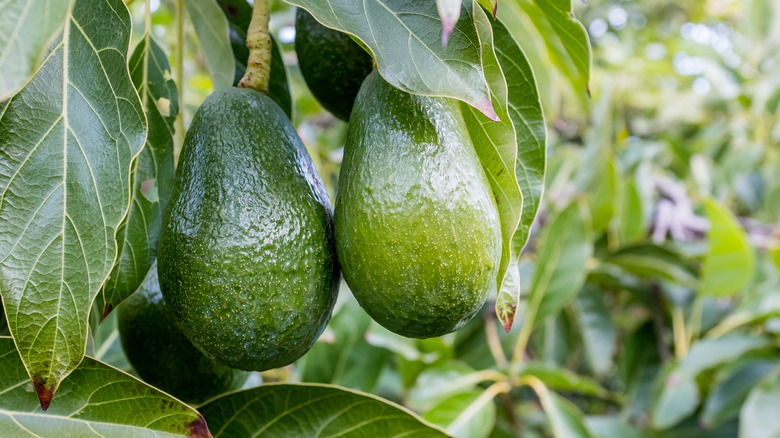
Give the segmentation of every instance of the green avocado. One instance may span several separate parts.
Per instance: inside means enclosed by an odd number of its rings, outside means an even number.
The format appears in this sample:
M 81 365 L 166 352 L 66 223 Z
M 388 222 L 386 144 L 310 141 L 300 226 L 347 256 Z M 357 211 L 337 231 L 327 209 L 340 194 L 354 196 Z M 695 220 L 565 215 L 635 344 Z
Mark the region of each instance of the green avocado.
M 243 385 L 249 374 L 223 365 L 207 357 L 191 343 L 178 327 L 166 304 L 159 287 L 157 268 L 155 263 L 139 289 L 117 308 L 118 331 L 124 352 L 133 367 L 144 381 L 189 403 L 200 403 L 219 394 L 239 388 Z
M 230 88 L 213 92 L 196 112 L 186 136 L 176 178 L 162 227 L 158 260 L 162 293 L 186 335 L 198 348 L 219 361 L 234 368 L 261 371 L 290 364 L 308 351 L 327 324 L 338 293 L 339 271 L 333 234 L 332 208 L 323 184 L 297 132 L 280 107 L 268 97 L 253 90 Z
M 447 99 L 411 95 L 392 87 L 374 71 L 363 84 L 357 97 L 347 135 L 335 213 L 335 230 L 338 254 L 345 279 L 357 300 L 372 318 L 391 331 L 409 337 L 424 338 L 438 336 L 457 330 L 472 318 L 485 302 L 488 292 L 495 291 L 502 244 L 498 212 L 490 187 L 469 136 L 457 103 Z
M 344 121 L 349 121 L 353 103 L 363 81 L 373 69 L 372 57 L 346 34 L 323 26 L 313 16 L 303 9 L 298 7 L 295 26 L 296 31 L 295 48 L 300 69 L 306 83 L 312 93 L 325 109 Z

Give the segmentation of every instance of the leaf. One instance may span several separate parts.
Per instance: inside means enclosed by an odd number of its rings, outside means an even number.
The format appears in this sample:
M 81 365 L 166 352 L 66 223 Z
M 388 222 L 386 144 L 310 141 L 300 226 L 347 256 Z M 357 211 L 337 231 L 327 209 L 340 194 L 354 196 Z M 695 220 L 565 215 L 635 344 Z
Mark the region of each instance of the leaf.
M 619 241 L 621 245 L 632 244 L 640 240 L 645 236 L 647 229 L 644 212 L 644 205 L 640 193 L 635 183 L 632 178 L 626 182 L 623 187 L 622 201 L 620 207 L 619 236 Z
M 545 363 L 531 362 L 525 365 L 520 372 L 520 376 L 533 376 L 542 382 L 547 386 L 559 391 L 570 392 L 606 398 L 610 396 L 606 389 L 594 380 L 585 376 L 581 376 L 564 368 L 559 368 Z
M 496 19 L 497 16 L 498 0 L 478 0 L 479 4 L 481 5 L 491 13 L 493 19 Z
M 739 420 L 740 425 L 739 438 L 777 438 L 780 434 L 780 417 L 777 413 L 777 407 L 780 403 L 780 368 L 766 378 L 750 392 L 741 410 Z
M 480 57 L 480 42 L 473 22 L 475 13 L 471 0 L 463 0 L 463 9 L 446 48 L 442 47 L 438 32 L 429 31 L 442 27 L 434 1 L 366 0 L 359 9 L 353 0 L 289 0 L 288 3 L 304 8 L 325 26 L 350 34 L 370 49 L 376 61 L 379 72 L 389 83 L 409 93 L 421 95 L 451 97 L 465 102 L 475 107 L 492 120 L 497 119 L 491 100 Z
M 424 414 L 423 418 L 446 429 L 452 435 L 459 438 L 486 438 L 490 433 L 495 425 L 496 415 L 496 407 L 492 400 L 492 396 L 488 393 L 489 398 L 484 397 L 485 391 L 474 390 L 467 392 L 459 393 L 448 398 Z
M 245 0 L 217 0 L 229 23 L 230 41 L 235 64 L 235 70 L 233 86 L 236 86 L 244 74 L 249 53 L 245 40 L 252 13 L 252 6 Z M 272 44 L 271 61 L 271 68 L 268 95 L 284 110 L 286 115 L 291 119 L 293 110 L 293 103 L 288 83 L 286 66 L 282 57 L 282 51 L 276 39 L 271 35 Z
M 436 0 L 437 7 L 442 27 L 442 31 L 441 42 L 443 47 L 446 47 L 448 41 L 451 34 L 460 15 L 461 7 L 461 0 Z
M 700 293 L 705 295 L 722 296 L 731 296 L 743 289 L 753 277 L 755 268 L 755 256 L 746 234 L 733 215 L 724 205 L 713 199 L 708 199 L 705 203 L 707 214 L 710 221 L 710 229 L 707 236 L 709 244 L 709 249 L 705 257 L 702 269 Z
M 708 428 L 716 427 L 724 422 L 738 417 L 740 410 L 753 387 L 757 384 L 777 366 L 776 361 L 764 359 L 751 361 L 736 370 L 728 376 L 711 392 L 704 405 L 701 421 Z
M 506 274 L 500 288 L 496 299 L 495 308 L 496 315 L 507 333 L 509 333 L 513 324 L 518 307 L 521 303 L 521 282 L 518 261 L 514 258 L 510 263 Z
M 567 400 L 554 393 L 550 392 L 544 385 L 534 385 L 534 389 L 539 397 L 543 408 L 546 414 L 554 438 L 591 438 L 592 436 L 585 425 L 585 420 L 583 414 L 577 407 Z
M 449 435 L 434 426 L 427 423 L 415 414 L 399 406 L 375 396 L 334 386 L 314 384 L 267 384 L 256 388 L 230 393 L 212 400 L 200 408 L 215 438 L 224 437 L 236 438 L 251 437 L 255 438 L 304 436 L 356 438 L 361 437 L 445 437 Z
M 183 0 L 205 56 L 207 67 L 212 84 L 214 90 L 230 87 L 233 83 L 234 71 L 234 66 L 229 38 L 228 21 L 220 11 L 219 5 L 213 0 Z
M 648 243 L 625 247 L 609 255 L 604 259 L 605 263 L 617 266 L 630 273 L 644 279 L 665 279 L 687 287 L 695 288 L 698 284 L 697 274 L 692 266 L 678 252 L 666 247 Z
M 612 367 L 617 344 L 617 338 L 615 328 L 609 310 L 603 301 L 603 291 L 587 285 L 578 293 L 575 303 L 576 313 L 585 352 L 585 357 L 590 367 L 595 373 L 603 375 L 609 371 Z
M 456 360 L 452 360 L 434 366 L 421 372 L 417 378 L 414 385 L 408 393 L 404 405 L 419 412 L 426 412 L 453 395 L 472 391 L 480 381 L 474 377 L 474 369 L 462 362 Z
M 703 371 L 737 359 L 747 352 L 768 347 L 772 344 L 766 339 L 760 337 L 748 335 L 729 335 L 718 338 L 700 340 L 693 345 L 688 354 L 665 378 L 660 394 L 655 402 L 651 418 L 654 427 L 658 429 L 666 429 L 676 424 L 694 412 L 700 401 L 700 394 L 695 378 Z
M 47 43 L 58 30 L 66 15 L 69 2 L 64 0 L 6 0 L 0 4 L 0 101 L 23 83 L 30 75 L 41 57 Z
M 552 218 L 540 234 L 537 250 L 537 260 L 528 303 L 540 302 L 535 316 L 528 314 L 537 323 L 545 318 L 558 312 L 581 288 L 587 275 L 586 262 L 593 254 L 592 242 L 593 238 L 587 204 L 581 200 L 573 203 Z M 528 312 L 533 312 L 532 306 L 528 305 Z
M 134 51 L 129 63 L 132 80 L 141 97 L 148 123 L 148 134 L 144 148 L 133 164 L 130 210 L 118 230 L 116 236 L 119 255 L 112 271 L 102 290 L 102 318 L 106 317 L 116 305 L 132 294 L 142 283 L 155 259 L 162 218 L 169 198 L 174 178 L 174 121 L 178 113 L 178 94 L 174 83 L 170 76 L 170 66 L 164 52 L 147 31 Z
M 776 245 L 776 246 L 770 248 L 769 252 L 770 250 L 771 257 L 774 263 L 778 270 L 780 270 L 780 245 Z
M 645 438 L 645 434 L 626 423 L 616 416 L 602 415 L 604 416 L 586 416 L 585 423 L 587 427 L 595 437 L 604 438 Z
M 325 332 L 306 355 L 297 362 L 301 375 L 302 381 L 335 384 L 365 391 L 373 392 L 389 354 L 388 350 L 370 345 L 364 336 L 371 323 L 371 319 L 360 307 L 356 300 L 349 298 L 332 317 Z
M 582 24 L 573 17 L 572 11 L 571 0 L 515 0 L 528 15 L 541 34 L 553 61 L 569 80 L 576 91 L 590 94 L 588 82 L 590 74 L 591 54 L 590 44 L 587 33 Z
M 481 8 L 477 8 L 474 12 L 475 23 L 480 39 L 483 64 L 491 93 L 494 109 L 501 121 L 493 121 L 470 106 L 461 103 L 461 108 L 467 128 L 492 189 L 500 217 L 502 236 L 502 255 L 497 277 L 496 287 L 499 292 L 496 307 L 497 314 L 506 329 L 511 327 L 519 298 L 519 289 L 511 289 L 512 283 L 507 284 L 510 288 L 501 292 L 506 272 L 512 258 L 511 240 L 518 226 L 522 211 L 523 198 L 516 177 L 515 163 L 517 159 L 517 141 L 514 127 L 508 114 L 507 84 L 493 48 L 493 35 L 490 21 Z
M 140 101 L 131 81 L 124 54 L 128 50 L 131 27 L 129 12 L 121 0 L 76 1 L 70 5 L 63 34 L 30 83 L 9 101 L 0 113 L 0 224 L 0 289 L 9 319 L 9 326 L 26 367 L 45 408 L 62 379 L 75 369 L 84 356 L 91 303 L 113 266 L 117 253 L 115 234 L 129 207 L 131 163 L 144 144 L 145 122 Z
M 62 384 L 51 408 L 44 414 L 36 413 L 38 400 L 30 384 L 24 367 L 11 338 L 0 336 L 0 436 L 9 437 L 69 436 L 88 437 L 195 437 L 210 437 L 205 421 L 194 409 L 131 376 L 89 357 L 85 359 Z

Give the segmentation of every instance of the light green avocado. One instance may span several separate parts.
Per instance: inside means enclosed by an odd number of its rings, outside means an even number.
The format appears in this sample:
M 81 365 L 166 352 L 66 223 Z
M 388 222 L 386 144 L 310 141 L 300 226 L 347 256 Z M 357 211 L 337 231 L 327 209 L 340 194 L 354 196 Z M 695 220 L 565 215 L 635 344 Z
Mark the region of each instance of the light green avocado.
M 352 113 L 341 171 L 335 215 L 335 230 L 338 253 L 345 279 L 357 300 L 372 318 L 391 331 L 409 337 L 424 338 L 442 335 L 456 330 L 468 322 L 484 303 L 489 292 L 494 291 L 501 254 L 501 240 L 499 216 L 486 176 L 475 152 L 457 103 L 452 100 L 411 95 L 389 85 L 374 71 L 362 85 Z
M 279 106 L 268 97 L 253 90 L 230 88 L 215 92 L 207 98 L 195 115 L 186 136 L 174 186 L 162 227 L 158 263 L 162 293 L 186 335 L 197 347 L 222 363 L 235 368 L 261 371 L 290 364 L 308 351 L 328 322 L 338 292 L 339 272 L 333 235 L 332 209 L 322 182 L 296 130 Z
M 177 326 L 161 294 L 158 279 L 157 267 L 154 263 L 140 288 L 117 308 L 118 329 L 123 349 L 130 363 L 144 381 L 188 403 L 200 403 L 228 391 L 240 388 L 246 380 L 249 373 L 227 367 L 207 357 L 191 343 Z

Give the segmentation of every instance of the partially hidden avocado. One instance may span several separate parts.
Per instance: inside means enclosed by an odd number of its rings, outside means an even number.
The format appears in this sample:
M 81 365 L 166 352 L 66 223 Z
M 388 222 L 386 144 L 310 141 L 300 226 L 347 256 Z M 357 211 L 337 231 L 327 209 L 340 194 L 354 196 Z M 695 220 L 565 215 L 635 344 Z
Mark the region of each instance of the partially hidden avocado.
M 295 48 L 301 73 L 311 92 L 324 108 L 342 120 L 349 121 L 353 103 L 363 81 L 373 69 L 372 57 L 346 34 L 326 27 L 320 23 L 304 9 L 298 7 L 295 26 L 296 31 Z
M 158 264 L 162 293 L 187 337 L 200 349 L 219 361 L 234 368 L 260 371 L 283 366 L 293 362 L 308 351 L 328 322 L 337 294 L 340 275 L 333 234 L 332 208 L 321 179 L 295 129 L 278 105 L 265 95 L 250 89 L 228 88 L 211 93 L 196 113 L 186 136 L 173 190 L 163 222 L 158 253 Z
M 391 331 L 409 337 L 424 338 L 442 335 L 458 329 L 471 319 L 484 303 L 489 292 L 494 291 L 501 254 L 500 226 L 496 203 L 456 102 L 448 99 L 410 95 L 391 86 L 374 71 L 363 84 L 357 97 L 347 135 L 335 211 L 335 230 L 338 254 L 345 280 L 359 303 L 372 318 Z
M 144 381 L 189 403 L 200 403 L 215 396 L 241 387 L 250 373 L 233 369 L 221 364 L 206 356 L 192 344 L 182 332 L 170 312 L 160 291 L 156 264 L 154 264 L 139 289 L 117 308 L 118 330 L 123 349 L 130 363 Z

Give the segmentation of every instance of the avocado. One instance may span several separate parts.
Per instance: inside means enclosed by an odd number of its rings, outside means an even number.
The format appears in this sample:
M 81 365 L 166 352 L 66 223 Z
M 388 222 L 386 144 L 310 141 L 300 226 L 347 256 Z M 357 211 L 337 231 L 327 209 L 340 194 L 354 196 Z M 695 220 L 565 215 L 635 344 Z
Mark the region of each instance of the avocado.
M 502 244 L 498 211 L 492 193 L 456 102 L 446 99 L 411 95 L 395 88 L 374 71 L 363 84 L 357 97 L 348 130 L 340 175 L 335 215 L 335 231 L 338 254 L 345 280 L 360 304 L 372 318 L 389 330 L 407 337 L 423 338 L 439 336 L 456 330 L 468 322 L 483 305 L 489 292 L 495 291 Z
M 119 306 L 117 312 L 117 321 L 120 340 L 124 351 L 129 361 L 138 374 L 144 381 L 189 403 L 200 403 L 219 394 L 242 387 L 249 373 L 227 367 L 207 357 L 194 346 L 181 331 L 170 312 L 160 291 L 156 264 L 154 264 L 138 290 Z
M 342 120 L 349 121 L 353 103 L 363 81 L 373 69 L 372 57 L 346 34 L 323 26 L 310 13 L 298 7 L 295 25 L 296 34 L 295 41 L 295 48 L 301 73 L 311 92 L 324 108 Z
M 162 293 L 186 335 L 198 348 L 219 361 L 234 368 L 260 371 L 288 365 L 307 352 L 327 324 L 337 296 L 340 275 L 333 234 L 332 208 L 323 184 L 296 130 L 283 111 L 271 98 L 250 89 L 228 88 L 211 93 L 196 113 L 185 138 L 181 158 L 161 232 L 158 260 Z

